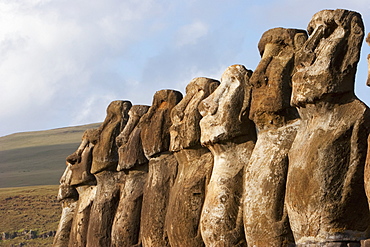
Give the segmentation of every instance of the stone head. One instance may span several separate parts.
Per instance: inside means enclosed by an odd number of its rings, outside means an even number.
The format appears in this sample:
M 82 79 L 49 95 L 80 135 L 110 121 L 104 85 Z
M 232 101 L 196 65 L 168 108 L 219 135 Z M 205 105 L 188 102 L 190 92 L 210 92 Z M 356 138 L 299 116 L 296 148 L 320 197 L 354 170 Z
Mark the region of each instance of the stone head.
M 165 152 L 169 150 L 170 138 L 169 129 L 172 124 L 170 116 L 171 111 L 175 105 L 177 105 L 182 99 L 182 95 L 180 92 L 173 90 L 160 90 L 155 93 L 153 97 L 152 105 L 149 109 L 147 113 L 143 115 L 139 123 L 139 127 L 141 128 L 141 138 L 145 156 L 149 159 L 149 158 L 154 156 L 162 152 Z
M 126 101 L 116 100 L 117 101 L 112 101 L 108 106 L 106 111 L 107 115 L 103 123 L 104 126 L 104 123 L 115 121 L 117 119 L 121 119 L 121 121 L 123 121 L 122 127 L 124 127 L 127 122 L 129 117 L 128 113 L 132 105 L 130 101 Z
M 248 70 L 242 65 L 232 65 L 226 69 L 221 78 L 221 83 L 214 92 L 200 103 L 198 109 L 203 118 L 200 120 L 201 136 L 201 141 L 202 145 L 206 145 L 218 142 L 231 140 L 235 137 L 246 135 L 250 131 L 246 125 L 249 120 L 247 114 L 246 116 L 241 114 L 244 100 L 249 101 L 249 95 L 251 90 L 251 86 L 249 83 L 249 79 L 252 74 L 252 70 Z M 245 99 L 245 95 L 248 95 L 248 99 Z
M 355 75 L 360 55 L 360 51 L 364 35 L 364 27 L 360 13 L 347 10 L 338 9 L 336 10 L 323 10 L 315 14 L 312 18 L 307 29 L 310 36 L 301 49 L 297 52 L 295 57 L 297 69 L 292 78 L 292 97 L 291 104 L 295 106 L 303 106 L 308 103 L 313 103 L 317 101 L 325 101 L 336 98 L 332 95 L 347 94 L 353 94 Z
M 71 185 L 77 186 L 86 185 L 96 184 L 96 180 L 94 176 L 90 173 L 92 161 L 92 154 L 93 148 L 97 141 L 98 135 L 98 129 L 89 129 L 84 132 L 81 143 L 78 149 L 72 154 L 67 157 L 67 162 L 71 164 L 71 169 L 72 173 L 71 180 Z
M 71 167 L 72 165 L 70 163 L 66 162 L 66 168 L 63 174 L 60 179 L 60 184 L 57 197 L 58 201 L 62 201 L 68 199 L 78 200 L 78 193 L 75 187 L 71 185 L 72 173 Z
M 170 129 L 170 134 L 171 138 L 170 145 L 170 151 L 178 151 L 182 149 L 196 146 L 200 146 L 200 137 L 201 133 L 200 129 L 199 122 L 202 117 L 199 112 L 198 107 L 200 102 L 211 94 L 218 86 L 220 84 L 219 81 L 202 77 L 193 79 L 187 86 L 186 89 L 186 94 L 184 98 L 172 109 L 171 115 L 172 125 Z
M 119 160 L 117 168 L 117 171 L 120 171 L 124 169 L 129 169 L 136 165 L 145 164 L 147 160 L 143 152 L 142 144 L 140 135 L 141 131 L 138 125 L 140 119 L 148 110 L 150 106 L 142 105 L 133 105 L 128 113 L 129 119 L 126 125 L 120 134 L 116 139 L 116 143 L 118 147 Z
M 110 103 L 110 104 L 107 108 L 107 114 L 105 119 L 101 126 L 98 129 L 99 137 L 95 146 L 93 150 L 93 159 L 91 169 L 91 173 L 95 174 L 105 170 L 115 171 L 118 163 L 118 148 L 116 144 L 116 138 L 120 133 L 125 126 L 128 120 L 128 113 L 132 105 L 130 101 L 124 101 L 118 100 Z
M 273 115 L 276 121 L 282 115 L 294 115 L 291 117 L 296 118 L 299 114 L 292 112 L 290 104 L 291 94 L 291 79 L 295 68 L 294 61 L 294 55 L 297 50 L 301 48 L 303 44 L 307 39 L 306 31 L 295 29 L 275 28 L 267 31 L 263 34 L 259 42 L 258 47 L 261 56 L 261 60 L 251 77 L 250 82 L 252 86 L 252 97 L 249 116 L 256 124 L 259 128 L 270 124 Z M 271 123 L 272 124 L 280 124 L 278 123 Z

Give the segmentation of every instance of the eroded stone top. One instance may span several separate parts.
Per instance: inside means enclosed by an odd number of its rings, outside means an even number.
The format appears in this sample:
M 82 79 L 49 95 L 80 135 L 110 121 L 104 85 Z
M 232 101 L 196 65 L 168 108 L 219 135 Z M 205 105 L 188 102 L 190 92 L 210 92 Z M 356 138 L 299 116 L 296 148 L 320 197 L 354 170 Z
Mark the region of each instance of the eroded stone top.
M 247 69 L 242 65 L 232 65 L 227 68 L 223 74 L 221 79 L 221 83 L 213 93 L 199 104 L 199 112 L 203 117 L 200 122 L 201 132 L 201 141 L 202 145 L 209 145 L 214 143 L 230 141 L 234 138 L 240 136 L 247 135 L 251 130 L 246 126 L 246 122 L 249 121 L 248 114 L 242 115 L 243 102 L 245 101 L 249 102 L 251 88 L 249 81 L 252 71 Z M 249 103 L 247 104 L 249 113 Z
M 221 83 L 217 80 L 201 77 L 193 79 L 187 86 L 186 89 L 186 94 L 184 98 L 173 108 L 171 113 L 172 125 L 170 129 L 170 134 L 171 138 L 170 145 L 170 151 L 179 151 L 179 150 L 191 147 L 200 146 L 200 139 L 201 133 L 200 129 L 199 122 L 202 117 L 199 112 L 198 107 L 200 102 L 211 94 L 218 86 Z
M 263 34 L 258 45 L 259 50 L 262 58 L 256 69 L 249 80 L 252 85 L 252 98 L 250 110 L 250 117 L 256 124 L 260 130 L 265 128 L 274 127 L 280 127 L 290 120 L 298 118 L 298 114 L 295 108 L 290 106 L 291 90 L 291 78 L 295 69 L 294 60 L 294 55 L 297 50 L 301 48 L 303 44 L 307 39 L 306 31 L 297 29 L 274 28 L 267 31 Z
M 301 49 L 296 54 L 297 71 L 292 78 L 293 84 L 292 100 L 291 103 L 295 106 L 303 106 L 308 103 L 312 103 L 316 101 L 335 101 L 339 97 L 331 97 L 335 95 L 347 93 L 353 94 L 355 74 L 360 55 L 360 51 L 364 35 L 364 26 L 360 14 L 349 10 L 338 9 L 336 10 L 323 10 L 315 14 L 312 18 L 307 29 L 310 35 L 308 39 Z
M 76 185 L 95 184 L 96 180 L 94 176 L 90 172 L 92 161 L 92 151 L 95 144 L 96 144 L 99 137 L 99 131 L 96 129 L 89 129 L 84 132 L 81 143 L 77 150 L 66 158 L 67 162 L 71 164 L 72 177 L 71 178 L 71 185 Z
M 118 100 L 110 103 L 107 109 L 107 114 L 105 120 L 99 128 L 99 138 L 96 145 L 94 146 L 93 155 L 93 160 L 91 169 L 91 173 L 95 174 L 104 170 L 111 170 L 115 171 L 118 163 L 118 148 L 116 145 L 116 138 L 120 133 L 125 126 L 129 118 L 128 113 L 132 105 L 130 101 L 124 101 Z
M 143 105 L 133 105 L 128 113 L 129 119 L 124 129 L 116 139 L 116 142 L 119 148 L 119 161 L 117 171 L 120 171 L 124 169 L 131 169 L 134 165 L 138 165 L 148 162 L 143 152 L 141 138 L 140 134 L 141 132 L 138 126 L 139 121 L 142 116 L 149 110 L 149 106 Z
M 170 114 L 173 107 L 179 103 L 182 99 L 182 95 L 179 91 L 171 90 L 161 90 L 154 93 L 152 105 L 149 109 L 147 113 L 143 115 L 139 123 L 139 127 L 141 128 L 141 135 L 142 143 L 145 155 L 148 159 L 162 152 L 165 152 L 169 150 L 170 138 L 169 129 L 172 123 L 171 121 Z

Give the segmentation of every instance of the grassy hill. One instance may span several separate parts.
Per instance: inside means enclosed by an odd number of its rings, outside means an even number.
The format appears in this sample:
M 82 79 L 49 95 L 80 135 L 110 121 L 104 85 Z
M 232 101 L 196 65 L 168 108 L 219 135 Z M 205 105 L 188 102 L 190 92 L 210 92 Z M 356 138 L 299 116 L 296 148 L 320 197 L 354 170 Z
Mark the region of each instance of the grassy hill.
M 57 228 L 61 213 L 61 205 L 57 200 L 58 185 L 49 185 L 47 186 L 36 186 L 12 188 L 0 188 L 0 215 L 1 219 L 0 228 L 0 246 L 21 246 L 20 244 L 27 246 L 51 246 L 53 241 L 53 237 L 50 233 L 54 232 Z M 36 237 L 33 239 L 28 239 L 25 233 L 29 233 L 31 230 Z M 1 238 L 7 234 L 7 239 L 5 240 Z
M 65 159 L 69 154 L 73 153 L 80 144 L 82 135 L 85 130 L 89 128 L 97 128 L 101 123 L 87 125 L 55 129 L 51 130 L 30 132 L 18 133 L 6 136 L 0 137 L 0 188 L 43 185 L 55 185 L 59 184 L 59 180 L 65 168 Z
M 70 154 L 74 152 L 79 145 L 84 131 L 89 128 L 96 128 L 101 124 L 97 123 L 88 125 L 33 132 L 18 133 L 2 137 L 0 137 L 0 219 L 0 246 L 31 246 L 51 246 L 54 238 L 49 235 L 56 230 L 60 218 L 61 210 L 61 206 L 57 199 L 59 180 L 65 168 L 65 158 Z M 38 237 L 34 239 L 27 239 L 31 232 Z M 6 240 L 2 239 L 4 235 L 8 236 Z

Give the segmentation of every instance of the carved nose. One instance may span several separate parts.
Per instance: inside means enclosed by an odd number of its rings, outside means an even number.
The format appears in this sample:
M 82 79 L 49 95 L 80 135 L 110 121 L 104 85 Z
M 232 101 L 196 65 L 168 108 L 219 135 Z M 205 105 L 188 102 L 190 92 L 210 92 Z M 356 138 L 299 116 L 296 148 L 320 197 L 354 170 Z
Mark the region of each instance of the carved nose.
M 217 112 L 218 106 L 216 102 L 214 102 L 213 97 L 210 97 L 200 102 L 198 109 L 200 113 L 203 117 L 207 115 L 213 115 Z

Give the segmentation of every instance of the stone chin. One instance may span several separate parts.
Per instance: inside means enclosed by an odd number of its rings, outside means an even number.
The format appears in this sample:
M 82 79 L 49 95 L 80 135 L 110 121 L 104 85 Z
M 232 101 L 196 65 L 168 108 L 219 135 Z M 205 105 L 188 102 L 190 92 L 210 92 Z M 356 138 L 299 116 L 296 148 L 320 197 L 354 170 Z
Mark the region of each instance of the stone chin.
M 323 73 L 319 75 L 307 75 L 309 71 L 295 73 L 292 78 L 293 83 L 292 90 L 291 105 L 297 107 L 303 107 L 307 104 L 310 104 L 321 101 L 326 101 L 329 97 L 328 96 L 342 95 L 350 93 L 354 91 L 354 81 L 350 78 L 334 78 L 331 74 L 327 73 Z
M 206 118 L 212 118 L 211 117 L 206 117 L 205 121 L 204 122 L 200 121 L 201 129 L 202 129 L 200 141 L 203 146 L 206 146 L 214 144 L 221 141 L 230 139 L 228 136 L 227 131 L 224 126 L 220 125 L 213 125 L 211 121 L 213 121 Z

